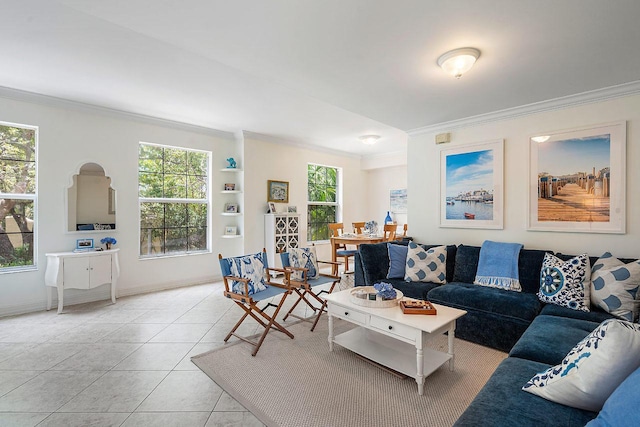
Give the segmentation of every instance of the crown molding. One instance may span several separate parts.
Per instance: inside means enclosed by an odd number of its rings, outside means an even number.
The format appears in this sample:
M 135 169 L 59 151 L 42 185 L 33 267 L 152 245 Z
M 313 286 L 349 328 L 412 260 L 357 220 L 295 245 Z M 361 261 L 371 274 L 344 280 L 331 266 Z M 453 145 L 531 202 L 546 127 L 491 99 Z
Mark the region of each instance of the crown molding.
M 227 139 L 236 140 L 233 133 L 204 126 L 175 121 L 157 117 L 115 109 L 93 104 L 70 100 L 48 95 L 0 86 L 0 97 L 9 99 L 37 104 L 45 106 L 62 108 L 85 112 L 88 111 L 116 118 L 124 119 L 186 131 L 201 133 Z
M 449 121 L 414 129 L 406 132 L 411 137 L 429 133 L 435 133 L 446 130 L 452 130 L 504 120 L 550 111 L 556 110 L 623 97 L 630 96 L 640 93 L 640 80 L 622 84 L 566 96 L 524 105 L 456 120 Z
M 358 154 L 351 153 L 302 142 L 289 140 L 271 135 L 264 134 L 248 131 L 242 131 L 244 139 L 251 138 L 276 144 L 282 144 L 315 151 L 346 157 L 360 159 L 363 157 Z

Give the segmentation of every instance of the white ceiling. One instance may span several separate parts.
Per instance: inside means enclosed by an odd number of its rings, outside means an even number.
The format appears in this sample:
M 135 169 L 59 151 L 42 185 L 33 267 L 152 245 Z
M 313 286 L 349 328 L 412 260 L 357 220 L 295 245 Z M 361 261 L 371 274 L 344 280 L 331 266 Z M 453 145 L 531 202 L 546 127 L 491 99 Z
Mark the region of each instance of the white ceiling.
M 407 131 L 449 121 L 640 80 L 640 0 L 470 0 L 466 1 L 404 0 L 107 0 L 2 0 L 0 85 L 100 106 L 232 132 L 245 130 L 303 144 L 311 144 L 364 156 L 406 149 Z M 458 81 L 436 67 L 437 56 L 451 49 L 470 46 L 483 52 L 475 67 Z M 380 134 L 380 143 L 365 147 L 356 137 L 366 134 Z

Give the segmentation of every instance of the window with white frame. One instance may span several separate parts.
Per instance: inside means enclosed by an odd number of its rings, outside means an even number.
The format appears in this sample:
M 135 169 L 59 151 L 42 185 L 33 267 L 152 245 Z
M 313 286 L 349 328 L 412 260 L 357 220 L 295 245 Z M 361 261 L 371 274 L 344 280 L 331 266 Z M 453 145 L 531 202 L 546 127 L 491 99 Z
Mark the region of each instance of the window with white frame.
M 0 272 L 21 271 L 35 267 L 37 257 L 34 256 L 36 238 L 37 186 L 37 127 L 12 124 L 0 122 Z
M 211 160 L 211 152 L 145 143 L 139 143 L 139 173 L 140 245 L 140 256 L 145 258 L 202 252 L 209 250 L 209 236 L 208 229 L 210 209 L 209 175 Z
M 328 240 L 330 236 L 328 224 L 337 222 L 339 210 L 339 189 L 340 171 L 338 168 L 313 164 L 308 164 L 308 186 L 307 227 L 307 241 L 313 241 Z

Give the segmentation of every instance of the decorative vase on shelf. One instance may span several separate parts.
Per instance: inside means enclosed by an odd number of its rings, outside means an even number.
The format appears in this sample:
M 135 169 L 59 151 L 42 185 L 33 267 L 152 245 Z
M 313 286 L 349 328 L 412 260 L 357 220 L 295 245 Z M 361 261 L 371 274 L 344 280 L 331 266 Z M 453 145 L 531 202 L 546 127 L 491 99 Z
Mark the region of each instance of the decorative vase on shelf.
M 392 224 L 393 222 L 393 221 L 390 215 L 390 210 L 389 212 L 388 210 L 387 215 L 385 219 L 385 224 Z

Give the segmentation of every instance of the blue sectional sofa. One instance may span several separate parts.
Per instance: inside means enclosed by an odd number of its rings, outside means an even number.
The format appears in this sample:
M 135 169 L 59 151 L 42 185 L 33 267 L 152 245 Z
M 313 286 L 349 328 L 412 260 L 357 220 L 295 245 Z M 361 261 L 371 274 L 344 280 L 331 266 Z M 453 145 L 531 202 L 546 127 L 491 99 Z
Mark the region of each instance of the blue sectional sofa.
M 519 257 L 519 274 L 523 292 L 508 291 L 473 284 L 478 264 L 480 246 L 447 246 L 447 284 L 405 282 L 401 279 L 386 279 L 389 261 L 386 243 L 361 246 L 355 260 L 355 286 L 371 286 L 379 281 L 390 282 L 407 296 L 467 310 L 467 314 L 457 321 L 456 337 L 508 352 L 509 356 L 501 363 L 487 383 L 457 422 L 455 426 L 563 426 L 583 426 L 598 414 L 555 403 L 521 390 L 522 386 L 535 374 L 559 363 L 575 345 L 611 315 L 596 308 L 587 313 L 540 302 L 536 294 L 539 288 L 540 272 L 545 253 L 550 251 L 521 249 Z M 573 256 L 556 254 L 565 261 Z M 598 258 L 591 258 L 592 265 Z M 422 245 L 427 248 L 437 245 Z

